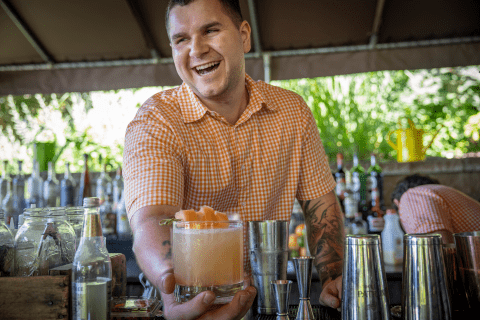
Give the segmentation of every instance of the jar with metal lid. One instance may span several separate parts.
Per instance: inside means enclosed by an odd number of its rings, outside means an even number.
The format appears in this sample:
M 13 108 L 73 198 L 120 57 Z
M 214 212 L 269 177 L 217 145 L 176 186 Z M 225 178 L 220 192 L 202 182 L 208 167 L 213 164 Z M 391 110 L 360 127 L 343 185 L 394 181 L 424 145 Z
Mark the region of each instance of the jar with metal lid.
M 73 228 L 67 220 L 65 213 L 65 208 L 55 207 L 50 208 L 29 208 L 24 211 L 25 221 L 17 233 L 15 240 L 15 250 L 14 271 L 16 276 L 27 276 L 48 275 L 49 269 L 67 264 L 72 263 L 75 254 L 76 242 L 75 232 Z
M 66 215 L 69 222 L 72 226 L 75 232 L 76 238 L 76 248 L 79 245 L 82 233 L 83 228 L 84 216 L 84 208 L 82 207 L 67 207 L 66 210 Z
M 11 231 L 6 225 L 4 221 L 4 214 L 2 209 L 0 207 L 0 277 L 13 276 L 14 248 L 14 237 Z

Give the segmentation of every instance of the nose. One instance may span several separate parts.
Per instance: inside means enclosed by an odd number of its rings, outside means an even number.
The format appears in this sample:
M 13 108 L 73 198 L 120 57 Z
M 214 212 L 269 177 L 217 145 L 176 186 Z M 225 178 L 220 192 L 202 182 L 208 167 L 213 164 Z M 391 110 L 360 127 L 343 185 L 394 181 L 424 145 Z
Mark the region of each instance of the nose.
M 193 57 L 201 57 L 203 54 L 208 52 L 209 48 L 207 43 L 204 38 L 200 36 L 197 36 L 193 37 L 190 43 L 191 46 L 190 51 L 190 56 Z

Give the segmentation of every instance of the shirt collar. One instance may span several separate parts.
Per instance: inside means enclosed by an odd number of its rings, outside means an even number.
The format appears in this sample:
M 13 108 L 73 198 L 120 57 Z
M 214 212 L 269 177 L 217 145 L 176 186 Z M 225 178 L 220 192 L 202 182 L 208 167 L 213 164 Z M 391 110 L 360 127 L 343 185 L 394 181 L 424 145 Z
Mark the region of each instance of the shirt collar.
M 185 124 L 186 123 L 194 122 L 200 120 L 206 113 L 211 111 L 206 108 L 193 91 L 185 82 L 179 87 L 178 94 L 180 107 Z M 278 107 L 271 103 L 264 93 L 265 88 L 253 80 L 250 76 L 246 75 L 246 85 L 249 96 L 249 103 L 241 118 L 247 117 L 247 119 L 254 113 L 260 110 L 264 106 L 270 110 L 274 110 Z

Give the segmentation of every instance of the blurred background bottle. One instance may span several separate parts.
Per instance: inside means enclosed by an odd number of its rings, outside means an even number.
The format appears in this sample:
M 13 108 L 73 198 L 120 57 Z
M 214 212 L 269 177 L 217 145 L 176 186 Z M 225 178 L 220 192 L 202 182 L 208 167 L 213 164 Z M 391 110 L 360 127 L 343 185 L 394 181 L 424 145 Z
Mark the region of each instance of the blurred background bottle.
M 125 201 L 124 192 L 122 191 L 119 203 L 118 204 L 116 209 L 116 213 L 117 217 L 116 222 L 117 223 L 116 230 L 117 236 L 120 238 L 129 238 L 133 235 L 132 234 L 131 228 L 128 219 L 127 212 L 125 204 Z
M 43 185 L 44 181 L 40 175 L 39 168 L 39 163 L 34 158 L 33 163 L 32 173 L 27 180 L 27 207 L 31 208 L 33 204 L 38 208 L 43 207 Z
M 17 213 L 15 209 L 14 204 L 13 183 L 10 179 L 7 183 L 7 188 L 5 196 L 4 195 L 2 203 L 2 207 L 4 214 L 4 221 L 7 227 L 11 228 L 12 224 Z
M 23 173 L 23 167 L 22 169 L 23 161 L 18 160 L 20 161 L 17 162 L 18 166 L 18 172 L 13 179 L 14 197 L 14 206 L 17 212 L 16 216 L 18 216 L 23 213 L 24 209 L 26 208 L 25 195 L 25 179 Z M 16 221 L 16 228 L 18 228 L 18 221 Z
M 65 170 L 64 177 L 61 181 L 60 186 L 61 191 L 60 192 L 60 206 L 63 207 L 74 206 L 75 204 L 75 193 L 76 183 L 71 174 L 70 169 L 70 164 L 67 162 L 65 165 Z
M 3 161 L 3 166 L 2 175 L 0 179 L 0 206 L 2 202 L 3 204 L 3 199 L 4 199 L 7 193 L 7 190 L 10 179 L 11 180 L 7 172 L 8 170 L 8 161 L 6 160 Z
M 106 168 L 107 164 L 103 162 L 102 171 L 99 177 L 96 182 L 96 196 L 100 199 L 100 203 L 101 205 L 105 201 L 108 194 L 112 194 L 112 180 L 108 174 L 107 175 Z M 102 165 L 102 161 L 100 156 L 100 162 Z
M 344 204 L 345 196 L 346 181 L 345 176 L 344 165 L 343 163 L 344 157 L 342 153 L 338 153 L 337 156 L 337 170 L 335 173 L 336 189 L 335 191 L 340 203 L 342 210 L 342 212 L 345 212 L 345 202 Z
M 358 211 L 358 202 L 355 197 L 353 190 L 352 177 L 352 173 L 347 171 L 345 174 L 345 183 L 344 198 L 345 212 L 344 210 L 345 216 L 345 234 L 351 234 L 351 230 L 352 224 L 355 218 L 355 215 Z
M 100 206 L 99 210 L 101 218 L 103 235 L 106 237 L 116 234 L 116 215 L 113 209 L 112 194 L 107 194 L 104 202 Z
M 355 153 L 353 157 L 353 166 L 350 171 L 352 175 L 352 189 L 355 199 L 358 203 L 358 211 L 360 212 L 366 217 L 368 210 L 367 199 L 366 195 L 367 191 L 365 170 L 359 162 L 358 155 Z
M 395 210 L 389 209 L 384 217 L 385 221 L 385 225 L 384 229 L 381 234 L 382 244 L 384 259 L 385 264 L 396 265 L 401 265 L 403 261 L 403 241 L 404 233 L 400 226 L 399 217 Z
M 76 252 L 72 268 L 72 317 L 74 320 L 87 319 L 110 319 L 111 284 L 112 278 L 112 270 L 110 257 L 108 253 L 102 232 L 102 228 L 99 209 L 100 203 L 99 198 L 86 198 L 84 201 L 84 226 L 80 243 Z
M 367 234 L 368 233 L 368 229 L 367 224 L 363 219 L 363 216 L 361 212 L 357 212 L 356 211 L 354 220 L 351 225 L 351 233 L 355 235 L 363 234 Z
M 84 160 L 84 169 L 81 176 L 78 190 L 77 205 L 78 206 L 83 206 L 83 199 L 86 198 L 91 197 L 92 195 L 90 181 L 90 177 L 88 165 L 88 154 L 83 154 Z
M 0 277 L 13 276 L 14 260 L 14 237 L 11 231 L 6 225 L 4 221 L 4 216 L 3 209 L 0 208 Z
M 112 180 L 113 192 L 113 205 L 115 211 L 118 206 L 123 192 L 124 187 L 124 183 L 122 173 L 122 168 L 123 167 L 119 166 L 116 171 L 116 175 L 113 181 Z
M 55 168 L 53 162 L 48 162 L 48 177 L 46 181 L 44 181 L 43 189 L 44 207 L 58 207 L 60 204 L 60 192 L 59 183 L 56 177 Z
M 370 195 L 370 204 L 369 206 L 370 210 L 375 211 L 382 215 L 384 214 L 385 208 L 383 189 L 383 178 L 382 169 L 377 162 L 375 154 L 371 154 L 371 164 L 367 172 L 369 182 L 368 185 L 369 189 L 367 190 Z

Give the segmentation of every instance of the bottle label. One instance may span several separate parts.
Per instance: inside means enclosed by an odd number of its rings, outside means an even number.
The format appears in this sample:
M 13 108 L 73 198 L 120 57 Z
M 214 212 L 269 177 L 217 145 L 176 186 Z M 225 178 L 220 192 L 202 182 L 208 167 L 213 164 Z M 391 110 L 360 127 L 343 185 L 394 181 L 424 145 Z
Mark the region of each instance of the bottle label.
M 381 232 L 384 228 L 384 219 L 380 217 L 369 216 L 367 217 L 369 226 L 370 232 Z

